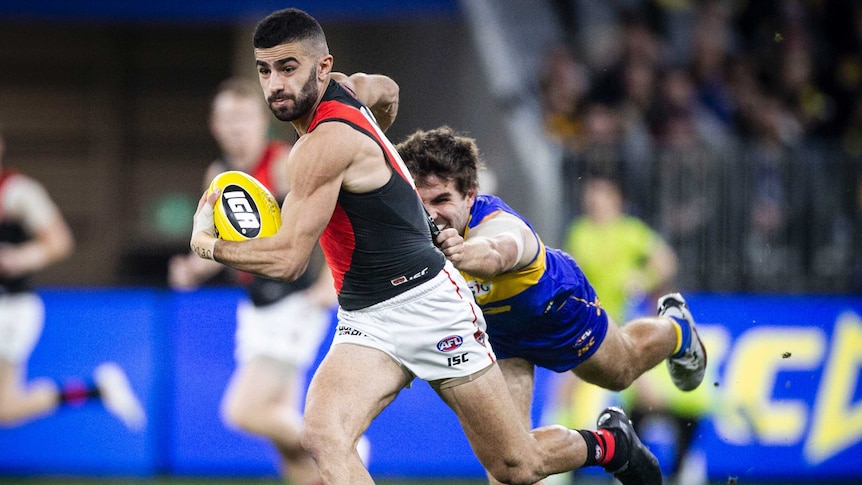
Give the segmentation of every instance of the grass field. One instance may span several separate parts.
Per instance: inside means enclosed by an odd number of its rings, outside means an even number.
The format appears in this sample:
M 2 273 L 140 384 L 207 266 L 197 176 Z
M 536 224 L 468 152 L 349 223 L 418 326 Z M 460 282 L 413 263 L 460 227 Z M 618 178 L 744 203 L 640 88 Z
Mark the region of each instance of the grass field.
M 147 479 L 121 479 L 99 478 L 59 477 L 17 478 L 7 477 L 0 477 L 0 485 L 285 485 L 283 481 L 268 479 L 243 479 L 170 477 Z M 409 480 L 389 480 L 381 479 L 376 481 L 376 485 L 486 485 L 486 481 L 476 480 L 417 479 Z M 725 481 L 715 481 L 709 485 L 809 485 L 809 482 L 779 482 L 757 483 L 731 478 Z M 618 485 L 618 483 L 608 480 L 580 479 L 574 485 Z M 851 485 L 851 482 L 836 483 L 828 482 L 832 485 Z M 828 485 L 824 482 L 817 485 Z
M 244 478 L 160 477 L 148 479 L 112 478 L 91 478 L 55 476 L 29 477 L 5 477 L 0 474 L 0 485 L 286 485 L 278 479 L 264 478 Z M 487 485 L 485 480 L 425 479 L 382 479 L 376 479 L 376 485 Z M 754 482 L 734 477 L 719 481 L 712 481 L 709 485 L 811 485 L 809 481 L 784 481 Z M 580 477 L 574 482 L 570 483 L 566 482 L 564 485 L 619 485 L 619 483 L 609 478 Z M 841 482 L 818 481 L 816 485 L 856 485 L 862 482 L 855 480 Z M 554 480 L 552 485 L 563 485 Z M 667 482 L 666 485 L 673 485 Z
M 89 479 L 58 477 L 41 478 L 0 478 L 0 485 L 284 485 L 284 482 L 276 480 L 248 479 L 234 479 L 170 478 L 161 478 L 146 480 Z M 376 485 L 482 485 L 487 482 L 472 480 L 463 481 L 419 480 L 402 481 L 389 480 L 378 480 Z

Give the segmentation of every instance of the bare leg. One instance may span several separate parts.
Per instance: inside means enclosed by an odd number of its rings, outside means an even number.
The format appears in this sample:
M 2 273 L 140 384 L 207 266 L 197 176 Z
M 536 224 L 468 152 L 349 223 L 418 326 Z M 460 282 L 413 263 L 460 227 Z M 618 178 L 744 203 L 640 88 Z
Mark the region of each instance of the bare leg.
M 22 367 L 0 359 L 0 425 L 13 426 L 50 414 L 55 411 L 60 402 L 58 388 L 53 382 L 47 379 L 36 379 L 29 383 L 26 382 L 26 370 Z
M 531 409 L 533 397 L 534 381 L 534 365 L 525 360 L 518 358 L 508 358 L 497 361 L 507 385 L 508 390 L 512 397 L 520 419 L 524 427 L 529 430 L 532 426 L 531 413 Z M 490 485 L 500 485 L 501 483 L 496 480 L 489 474 L 488 476 Z M 537 482 L 538 485 L 544 482 Z
M 499 366 L 495 364 L 490 370 L 476 379 L 456 386 L 438 390 L 439 395 L 455 412 L 475 453 L 485 468 L 499 483 L 516 484 L 534 484 L 548 475 L 565 472 L 580 467 L 585 463 L 587 454 L 586 443 L 578 432 L 557 425 L 547 426 L 530 431 L 529 426 L 524 423 L 516 405 L 508 391 L 504 378 Z
M 233 376 L 223 399 L 223 414 L 227 422 L 251 433 L 265 437 L 272 441 L 282 457 L 282 472 L 288 482 L 297 485 L 311 485 L 320 483 L 319 474 L 312 458 L 301 446 L 300 437 L 302 418 L 299 408 L 299 390 L 303 384 L 304 374 L 275 360 L 264 357 L 258 357 L 238 367 Z
M 356 444 L 375 417 L 394 400 L 400 390 L 410 382 L 403 368 L 382 351 L 354 344 L 343 343 L 332 346 L 311 381 L 306 400 L 305 423 L 302 435 L 303 444 L 313 457 L 318 467 L 322 481 L 328 485 L 369 485 L 374 483 L 356 451 Z
M 676 345 L 676 333 L 670 319 L 665 317 L 648 317 L 633 320 L 619 328 L 610 318 L 606 337 L 594 355 L 573 370 L 576 375 L 587 382 L 615 391 L 619 391 L 628 387 L 635 379 L 648 370 L 654 367 L 670 356 Z

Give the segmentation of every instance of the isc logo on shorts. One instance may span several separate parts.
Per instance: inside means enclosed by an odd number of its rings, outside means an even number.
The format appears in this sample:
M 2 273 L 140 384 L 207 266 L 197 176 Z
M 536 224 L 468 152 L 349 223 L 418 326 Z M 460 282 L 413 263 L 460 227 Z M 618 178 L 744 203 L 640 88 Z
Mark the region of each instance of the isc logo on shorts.
M 462 337 L 457 335 L 453 335 L 445 338 L 439 341 L 436 346 L 439 351 L 445 352 L 449 352 L 454 350 L 458 348 L 462 345 L 463 341 Z
M 230 185 L 224 189 L 222 197 L 227 217 L 231 225 L 239 232 L 250 239 L 257 237 L 261 228 L 261 221 L 259 211 L 251 196 L 241 187 L 237 185 Z

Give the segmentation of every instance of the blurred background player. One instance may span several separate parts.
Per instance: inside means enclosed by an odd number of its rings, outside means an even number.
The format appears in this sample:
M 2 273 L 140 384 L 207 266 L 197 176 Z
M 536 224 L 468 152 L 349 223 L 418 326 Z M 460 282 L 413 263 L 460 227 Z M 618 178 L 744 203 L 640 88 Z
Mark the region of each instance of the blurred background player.
M 612 177 L 586 173 L 578 187 L 581 191 L 583 215 L 574 220 L 568 230 L 565 248 L 577 261 L 599 296 L 603 307 L 616 322 L 624 322 L 653 312 L 652 302 L 675 286 L 678 269 L 676 252 L 658 233 L 642 220 L 625 212 L 626 198 L 620 182 Z M 673 484 L 700 485 L 706 482 L 706 457 L 692 446 L 701 419 L 708 410 L 712 392 L 711 386 L 701 386 L 691 392 L 684 393 L 675 388 L 665 367 L 659 366 L 645 373 L 618 396 L 610 396 L 607 391 L 572 378 L 560 382 L 554 421 L 573 425 L 584 422 L 598 410 L 618 401 L 628 413 L 637 432 L 659 456 L 663 471 Z
M 268 439 L 275 445 L 282 459 L 282 473 L 295 485 L 319 484 L 317 469 L 309 455 L 302 448 L 299 440 L 302 417 L 301 406 L 306 371 L 313 363 L 331 321 L 331 312 L 336 300 L 329 269 L 321 264 L 291 283 L 263 278 L 240 272 L 231 272 L 237 283 L 246 288 L 248 298 L 238 303 L 235 356 L 237 365 L 223 397 L 222 416 L 228 424 Z M 260 88 L 255 80 L 246 78 L 230 78 L 221 83 L 212 102 L 209 124 L 210 130 L 222 153 L 222 157 L 210 164 L 204 177 L 205 188 L 217 174 L 229 170 L 239 170 L 250 174 L 260 181 L 281 201 L 289 189 L 284 185 L 286 164 L 291 144 L 269 138 L 270 115 L 261 97 Z M 174 256 L 169 263 L 169 285 L 176 289 L 194 289 L 223 271 L 224 265 L 188 254 Z
M 0 130 L 0 336 L 0 426 L 15 426 L 52 413 L 63 404 L 80 404 L 89 399 L 98 399 L 130 429 L 139 430 L 145 426 L 146 420 L 144 410 L 132 390 L 125 373 L 116 363 L 105 362 L 95 369 L 91 384 L 75 380 L 61 386 L 46 378 L 27 381 L 27 362 L 43 330 L 45 313 L 43 301 L 28 279 L 31 275 L 68 257 L 73 252 L 74 242 L 72 233 L 58 208 L 40 183 L 24 174 L 4 167 L 5 140 Z
M 563 249 L 574 257 L 600 297 L 603 307 L 614 320 L 623 322 L 635 317 L 653 312 L 652 302 L 671 288 L 678 269 L 676 254 L 660 235 L 641 220 L 624 212 L 625 200 L 620 182 L 612 177 L 602 175 L 586 174 L 576 188 L 581 192 L 583 215 L 571 222 Z
M 623 390 L 643 373 L 666 359 L 674 382 L 681 390 L 689 391 L 700 386 L 706 368 L 706 356 L 684 299 L 676 293 L 659 298 L 659 317 L 640 317 L 618 329 L 613 319 L 603 307 L 592 286 L 574 260 L 562 251 L 545 246 L 530 224 L 498 197 L 478 193 L 478 173 L 483 164 L 474 139 L 456 135 L 449 127 L 417 132 L 396 147 L 414 178 L 423 203 L 441 232 L 435 242 L 465 277 L 486 318 L 489 337 L 509 389 L 515 399 L 522 421 L 530 426 L 535 365 L 560 373 L 571 371 L 584 380 L 611 390 Z M 605 438 L 577 428 L 588 444 L 588 449 L 598 449 Z M 606 466 L 606 470 L 625 483 L 636 483 L 624 467 L 619 470 Z M 640 440 L 634 439 L 631 446 L 641 449 Z

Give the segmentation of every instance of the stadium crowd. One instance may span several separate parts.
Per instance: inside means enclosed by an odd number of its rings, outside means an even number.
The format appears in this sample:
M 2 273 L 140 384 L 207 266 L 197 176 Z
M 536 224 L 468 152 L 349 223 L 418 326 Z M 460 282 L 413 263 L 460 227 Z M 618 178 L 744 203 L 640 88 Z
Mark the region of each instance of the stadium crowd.
M 582 213 L 578 200 L 586 176 L 612 176 L 623 186 L 628 202 L 627 211 L 657 228 L 679 255 L 679 286 L 685 290 L 724 291 L 853 293 L 862 290 L 862 141 L 862 29 L 862 3 L 849 1 L 821 2 L 800 0 L 728 1 L 627 1 L 595 2 L 556 0 L 557 14 L 565 28 L 565 40 L 549 49 L 540 81 L 545 129 L 565 148 L 562 166 L 566 189 L 567 223 Z

